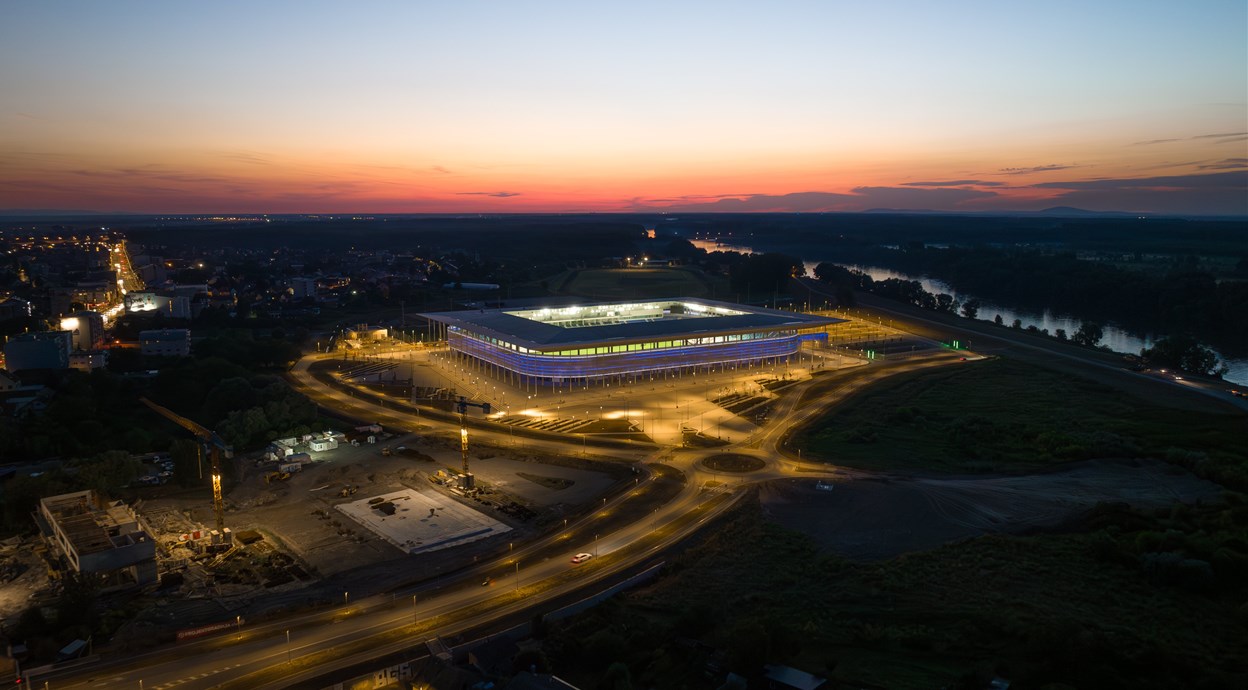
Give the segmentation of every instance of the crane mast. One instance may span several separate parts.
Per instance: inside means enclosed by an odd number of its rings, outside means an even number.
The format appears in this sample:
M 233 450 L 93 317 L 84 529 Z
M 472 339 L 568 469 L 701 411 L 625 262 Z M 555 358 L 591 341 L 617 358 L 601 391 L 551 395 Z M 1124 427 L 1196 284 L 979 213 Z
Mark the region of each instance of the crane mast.
M 462 469 L 463 477 L 461 481 L 463 489 L 470 490 L 474 488 L 474 479 L 469 466 L 469 450 L 468 433 L 466 423 L 467 406 L 479 407 L 487 416 L 491 411 L 491 403 L 469 403 L 464 397 L 460 396 L 457 407 L 461 424 L 460 433 Z
M 165 418 L 192 433 L 203 445 L 208 447 L 211 467 L 211 480 L 213 492 L 213 506 L 216 524 L 216 529 L 220 532 L 224 532 L 224 509 L 221 484 L 222 476 L 220 456 L 223 443 L 216 434 L 199 424 L 145 398 L 139 398 L 142 403 Z

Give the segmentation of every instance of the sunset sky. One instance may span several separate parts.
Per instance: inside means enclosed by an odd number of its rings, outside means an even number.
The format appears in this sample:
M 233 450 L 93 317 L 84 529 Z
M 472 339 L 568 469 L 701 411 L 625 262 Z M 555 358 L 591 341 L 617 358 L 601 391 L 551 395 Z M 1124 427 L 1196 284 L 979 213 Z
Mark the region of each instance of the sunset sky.
M 886 208 L 958 210 L 1035 210 L 1055 206 L 1181 214 L 1248 214 L 1248 4 L 1241 0 L 1046 2 L 523 2 L 73 2 L 16 0 L 0 4 L 0 209 L 76 209 L 162 213 L 261 212 L 817 211 Z

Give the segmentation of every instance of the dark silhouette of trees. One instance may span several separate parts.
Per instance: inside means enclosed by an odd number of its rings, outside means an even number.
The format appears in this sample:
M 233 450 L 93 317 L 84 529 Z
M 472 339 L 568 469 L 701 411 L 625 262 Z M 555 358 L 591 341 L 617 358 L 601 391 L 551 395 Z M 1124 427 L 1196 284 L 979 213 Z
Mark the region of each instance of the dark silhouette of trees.
M 1216 353 L 1202 345 L 1194 338 L 1184 335 L 1180 335 L 1161 339 L 1152 346 L 1141 351 L 1141 356 L 1149 366 L 1173 368 L 1192 373 L 1213 376 L 1220 376 L 1226 372 L 1226 367 L 1220 365 Z
M 1077 344 L 1089 347 L 1093 347 L 1097 346 L 1104 336 L 1102 325 L 1092 322 L 1083 322 L 1073 336 L 1071 336 L 1071 341 Z
M 803 276 L 805 272 L 804 265 L 800 258 L 784 254 L 773 253 L 743 255 L 731 266 L 729 272 L 729 280 L 731 288 L 739 293 L 752 299 L 762 296 L 777 294 L 785 289 L 790 279 Z
M 852 306 L 856 304 L 854 293 L 855 288 L 861 284 L 860 277 L 865 277 L 860 273 L 855 273 L 842 266 L 828 262 L 822 262 L 815 267 L 814 274 L 817 280 L 830 285 L 838 305 L 845 306 Z
M 1248 280 L 1218 280 L 1188 257 L 1179 258 L 1165 275 L 1125 269 L 1106 263 L 1082 260 L 1073 253 L 1048 254 L 1030 249 L 1003 249 L 987 247 L 954 247 L 940 249 L 906 246 L 905 251 L 874 249 L 869 257 L 853 257 L 906 272 L 929 275 L 945 281 L 961 292 L 975 294 L 1004 304 L 1035 311 L 1047 309 L 1075 315 L 1087 321 L 1112 321 L 1127 328 L 1142 331 L 1185 332 L 1230 352 L 1248 351 Z

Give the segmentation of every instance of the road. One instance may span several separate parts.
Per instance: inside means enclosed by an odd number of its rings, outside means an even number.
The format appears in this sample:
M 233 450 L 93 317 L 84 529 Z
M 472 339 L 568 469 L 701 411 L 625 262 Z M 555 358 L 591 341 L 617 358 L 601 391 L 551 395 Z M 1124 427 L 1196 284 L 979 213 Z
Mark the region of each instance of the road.
M 861 474 L 830 467 L 808 471 L 782 447 L 790 431 L 881 378 L 930 367 L 957 364 L 962 358 L 947 351 L 937 355 L 855 367 L 826 373 L 791 387 L 777 404 L 770 424 L 739 443 L 700 451 L 663 449 L 611 450 L 612 456 L 667 464 L 685 475 L 683 488 L 657 510 L 637 509 L 655 481 L 648 481 L 604 504 L 601 510 L 498 559 L 475 566 L 448 579 L 343 604 L 335 608 L 256 625 L 240 623 L 234 633 L 30 677 L 33 687 L 68 688 L 280 688 L 308 682 L 331 671 L 415 646 L 435 636 L 448 636 L 476 628 L 574 593 L 601 591 L 624 572 L 661 558 L 661 554 L 722 514 L 744 493 L 738 489 L 759 482 L 794 476 L 840 481 Z M 313 356 L 303 359 L 292 373 L 297 386 L 321 405 L 355 417 L 407 430 L 416 425 L 448 425 L 353 397 L 316 380 L 307 372 Z M 744 453 L 764 460 L 762 470 L 734 475 L 708 469 L 703 461 L 709 454 Z M 606 534 L 597 532 L 595 522 L 613 510 L 637 513 L 619 529 Z M 561 454 L 575 454 L 580 442 L 530 439 L 525 443 Z M 481 430 L 473 435 L 506 444 L 508 434 Z M 571 565 L 570 556 L 583 551 L 597 554 L 587 564 Z M 491 586 L 480 585 L 486 576 L 494 578 Z

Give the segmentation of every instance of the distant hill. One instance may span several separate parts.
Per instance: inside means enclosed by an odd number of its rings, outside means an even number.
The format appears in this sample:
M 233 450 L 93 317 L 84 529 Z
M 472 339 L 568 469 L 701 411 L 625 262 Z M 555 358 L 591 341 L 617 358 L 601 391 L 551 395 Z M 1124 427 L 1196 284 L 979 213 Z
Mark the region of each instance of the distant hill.
M 1152 215 L 1117 211 L 1095 211 L 1071 207 L 1053 207 L 1034 212 L 1034 214 L 1039 215 L 1069 217 L 1135 217 L 1141 215 Z
M 0 217 L 75 217 L 101 215 L 117 216 L 122 215 L 137 215 L 123 212 L 62 209 L 0 209 Z
M 989 210 L 969 211 L 951 210 L 947 211 L 926 209 L 875 208 L 863 212 L 870 214 L 894 214 L 944 216 L 956 215 L 963 216 L 1031 217 L 1036 216 L 1044 216 L 1074 218 L 1132 218 L 1147 214 L 1118 211 L 1095 211 L 1070 207 L 1053 207 L 1036 211 L 1000 210 Z

